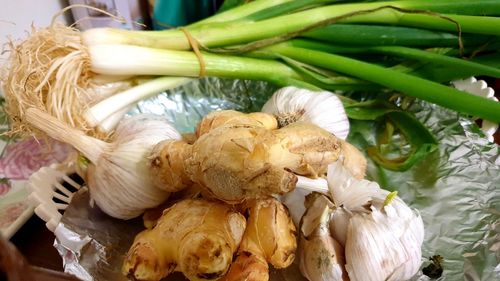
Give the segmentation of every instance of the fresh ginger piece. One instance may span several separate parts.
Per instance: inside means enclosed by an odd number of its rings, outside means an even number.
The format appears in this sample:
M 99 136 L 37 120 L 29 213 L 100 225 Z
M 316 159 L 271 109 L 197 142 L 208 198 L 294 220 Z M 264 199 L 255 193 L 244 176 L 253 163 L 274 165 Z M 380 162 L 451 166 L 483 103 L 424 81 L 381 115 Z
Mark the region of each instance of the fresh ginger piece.
M 291 153 L 281 146 L 279 140 L 273 135 L 272 131 L 257 127 L 237 126 L 225 126 L 216 128 L 201 136 L 193 145 L 191 155 L 186 158 L 186 172 L 192 181 L 198 183 L 206 188 L 215 197 L 226 202 L 234 204 L 240 203 L 249 198 L 265 197 L 272 194 L 284 194 L 294 189 L 297 179 L 283 164 L 300 165 L 300 156 Z M 280 165 L 275 165 L 273 161 L 279 161 Z M 270 158 L 273 154 L 278 156 L 275 158 Z M 272 155 L 271 150 L 275 151 Z
M 278 128 L 278 122 L 275 116 L 272 115 L 267 113 L 261 112 L 253 112 L 246 115 L 253 119 L 258 121 L 263 127 L 269 130 L 273 130 Z
M 269 268 L 268 263 L 263 257 L 259 256 L 246 252 L 241 252 L 232 264 L 229 271 L 223 278 L 219 279 L 219 281 L 265 281 L 269 280 Z
M 296 175 L 315 177 L 326 172 L 328 164 L 335 162 L 340 152 L 340 143 L 335 136 L 314 125 L 297 123 L 278 130 L 267 130 L 259 127 L 229 126 L 218 127 L 201 136 L 193 145 L 191 155 L 187 158 L 186 171 L 192 181 L 196 182 L 205 187 L 219 199 L 231 203 L 238 203 L 248 198 L 255 198 L 264 197 L 274 194 L 284 194 L 294 189 L 297 180 Z
M 268 262 L 275 268 L 286 268 L 293 262 L 297 246 L 296 235 L 296 229 L 293 223 L 286 207 L 277 200 L 273 198 L 253 200 L 245 203 L 246 212 L 248 216 L 247 225 L 238 252 L 238 257 L 231 267 L 229 273 L 224 277 L 223 281 L 264 281 L 269 279 Z
M 182 140 L 187 143 L 189 144 L 193 144 L 196 140 L 196 138 L 197 138 L 195 133 L 186 133 L 182 134 Z
M 345 141 L 341 141 L 341 154 L 339 160 L 342 161 L 344 167 L 352 174 L 354 178 L 358 179 L 362 179 L 365 177 L 367 166 L 367 161 L 363 154 L 356 147 Z
M 138 280 L 160 280 L 174 271 L 180 271 L 190 280 L 216 280 L 225 275 L 232 261 L 233 255 L 237 250 L 246 226 L 245 218 L 240 214 L 224 203 L 199 199 L 189 199 L 178 202 L 164 211 L 162 216 L 153 229 L 144 231 L 137 235 L 125 259 L 122 269 L 123 273 Z
M 280 140 L 281 145 L 285 146 L 289 152 L 300 156 L 300 163 L 296 164 L 292 166 L 285 163 L 282 164 L 295 174 L 315 178 L 326 173 L 328 165 L 334 162 L 339 158 L 341 146 L 339 139 L 329 132 L 309 123 L 300 122 L 296 122 L 274 131 L 274 133 Z M 278 158 L 280 155 L 271 155 L 272 158 Z
M 189 186 L 181 191 L 177 192 L 171 194 L 168 200 L 158 206 L 154 208 L 148 209 L 144 212 L 143 217 L 143 224 L 147 229 L 151 229 L 156 226 L 157 222 L 161 217 L 164 210 L 170 207 L 177 202 L 187 199 L 193 199 L 200 198 L 211 199 L 208 197 L 202 195 L 205 193 L 205 189 L 198 185 L 193 183 Z
M 153 183 L 157 188 L 170 192 L 177 192 L 192 184 L 191 181 L 185 172 L 184 160 L 190 153 L 191 146 L 183 140 L 178 141 L 166 140 L 156 144 L 151 153 L 150 172 Z
M 219 111 L 212 112 L 203 118 L 197 126 L 196 131 L 196 137 L 198 138 L 204 134 L 208 133 L 209 131 L 222 126 L 228 126 L 243 125 L 247 126 L 260 127 L 271 130 L 277 128 L 278 126 L 276 118 L 272 115 L 265 113 L 259 112 L 247 114 L 240 112 L 232 110 L 225 110 Z
M 262 257 L 276 268 L 286 268 L 293 262 L 297 246 L 296 235 L 296 229 L 292 221 L 287 208 L 275 198 L 252 200 L 246 203 L 248 218 L 247 227 L 243 236 L 243 239 L 240 245 L 239 251 L 249 252 Z
M 314 178 L 325 175 L 328 165 L 340 159 L 358 177 L 362 177 L 366 168 L 366 161 L 361 153 L 354 147 L 340 140 L 330 133 L 312 124 L 297 122 L 279 129 L 268 129 L 265 124 L 271 124 L 274 117 L 263 113 L 244 114 L 234 111 L 219 111 L 210 114 L 201 121 L 197 129 L 199 136 L 192 145 L 182 141 L 163 141 L 154 148 L 151 163 L 151 172 L 156 186 L 170 192 L 181 190 L 193 182 L 203 187 L 210 196 L 232 204 L 238 204 L 249 198 L 262 198 L 272 195 L 282 195 L 295 189 L 298 175 Z

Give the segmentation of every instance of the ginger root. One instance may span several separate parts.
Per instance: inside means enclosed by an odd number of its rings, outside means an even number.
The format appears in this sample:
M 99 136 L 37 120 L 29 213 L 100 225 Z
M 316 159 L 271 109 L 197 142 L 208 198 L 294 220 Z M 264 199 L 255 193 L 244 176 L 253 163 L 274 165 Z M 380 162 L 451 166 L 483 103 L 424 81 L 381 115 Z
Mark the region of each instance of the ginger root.
M 181 191 L 174 193 L 172 193 L 168 200 L 158 206 L 157 207 L 145 210 L 145 211 L 142 217 L 143 219 L 143 223 L 146 229 L 151 229 L 155 227 L 158 220 L 162 217 L 163 211 L 180 201 L 187 199 L 197 199 L 202 198 L 209 199 L 213 199 L 203 195 L 205 191 L 200 186 L 196 184 L 192 184 L 186 188 Z
M 216 280 L 225 275 L 230 266 L 234 254 L 238 248 L 246 226 L 245 218 L 240 214 L 224 203 L 199 199 L 189 199 L 178 202 L 164 211 L 162 216 L 153 229 L 144 231 L 137 235 L 125 259 L 122 269 L 123 273 L 138 280 L 160 280 L 174 271 L 180 271 L 190 280 Z
M 197 138 L 204 134 L 205 134 L 214 129 L 222 126 L 233 125 L 246 125 L 265 128 L 265 129 L 272 130 L 278 128 L 277 119 L 272 115 L 266 113 L 258 112 L 246 114 L 244 113 L 232 110 L 225 110 L 221 111 L 217 111 L 210 113 L 201 120 L 197 126 L 195 134 Z
M 193 184 L 185 172 L 185 158 L 190 152 L 191 146 L 184 140 L 177 141 L 165 140 L 157 144 L 153 149 L 150 158 L 152 159 L 150 163 L 150 172 L 152 176 L 152 181 L 155 186 L 168 192 L 177 192 Z
M 253 200 L 246 202 L 244 207 L 248 216 L 247 227 L 242 239 L 236 260 L 231 266 L 230 271 L 222 280 L 227 281 L 265 281 L 269 279 L 269 273 L 268 262 L 275 268 L 286 268 L 293 262 L 297 246 L 296 235 L 296 230 L 286 207 L 274 198 L 267 199 Z
M 366 174 L 367 165 L 367 161 L 362 152 L 357 149 L 356 147 L 345 141 L 341 140 L 341 151 L 340 160 L 345 168 L 352 174 L 354 178 L 359 179 L 359 180 L 364 178 Z
M 216 198 L 232 204 L 238 204 L 249 198 L 261 198 L 276 194 L 282 195 L 294 189 L 297 179 L 296 174 L 315 178 L 326 173 L 327 165 L 338 160 L 341 150 L 341 142 L 333 135 L 315 125 L 303 123 L 295 123 L 280 129 L 271 130 L 267 128 L 266 114 L 245 115 L 232 111 L 220 111 L 211 114 L 202 120 L 197 130 L 199 138 L 191 145 L 183 141 L 165 141 L 155 146 L 151 159 L 151 171 L 158 187 L 171 192 L 183 189 L 189 180 L 202 186 Z M 259 122 L 251 116 L 260 116 Z

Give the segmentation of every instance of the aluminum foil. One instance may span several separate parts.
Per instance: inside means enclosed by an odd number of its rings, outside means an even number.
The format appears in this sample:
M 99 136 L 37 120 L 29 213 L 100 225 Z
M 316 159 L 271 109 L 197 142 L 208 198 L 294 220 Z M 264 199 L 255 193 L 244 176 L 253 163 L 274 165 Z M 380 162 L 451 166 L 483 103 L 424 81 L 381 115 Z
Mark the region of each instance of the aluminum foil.
M 500 280 L 500 155 L 498 146 L 488 142 L 478 127 L 472 122 L 456 113 L 421 101 L 411 107 L 418 118 L 430 128 L 439 140 L 439 150 L 406 172 L 394 172 L 381 169 L 369 162 L 368 178 L 377 181 L 384 188 L 394 190 L 411 206 L 420 211 L 426 228 L 423 249 L 423 268 L 429 264 L 428 258 L 434 255 L 441 255 L 444 259 L 442 276 L 437 280 Z M 143 229 L 141 220 L 122 221 L 108 217 L 95 207 L 89 205 L 88 193 L 84 190 L 75 196 L 65 212 L 61 222 L 56 231 L 55 246 L 63 257 L 65 271 L 74 274 L 84 280 L 127 280 L 120 272 L 121 263 L 136 234 Z M 154 98 L 142 102 L 130 114 L 144 112 L 166 115 L 181 132 L 190 132 L 201 118 L 210 111 L 221 109 L 236 109 L 242 111 L 258 111 L 275 89 L 263 82 L 242 81 L 207 78 L 161 94 Z M 296 281 L 303 280 L 297 266 L 293 265 L 285 270 L 271 272 L 271 280 L 281 280 Z M 361 135 L 369 142 L 374 142 L 371 123 L 355 122 L 351 125 L 359 133 L 349 137 L 354 143 Z M 420 272 L 413 280 L 431 280 Z M 180 274 L 170 276 L 165 280 L 184 280 Z

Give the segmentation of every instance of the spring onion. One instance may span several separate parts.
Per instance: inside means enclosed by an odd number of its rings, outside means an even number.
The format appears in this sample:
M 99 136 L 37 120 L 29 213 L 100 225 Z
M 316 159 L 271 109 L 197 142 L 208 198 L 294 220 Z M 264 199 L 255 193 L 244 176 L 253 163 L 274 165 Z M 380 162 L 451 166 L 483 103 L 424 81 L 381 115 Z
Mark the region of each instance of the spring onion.
M 459 13 L 467 15 L 488 15 L 500 9 L 500 3 L 495 0 L 467 1 L 463 0 L 459 1 L 445 0 L 432 2 L 420 0 L 396 1 L 329 5 L 255 22 L 244 22 L 244 24 L 211 25 L 204 25 L 188 29 L 191 34 L 202 45 L 206 47 L 217 47 L 240 44 L 300 31 L 305 28 L 315 26 L 322 22 L 337 21 L 343 16 L 342 22 L 371 22 L 400 25 L 417 26 L 456 32 L 458 23 L 463 31 L 483 34 L 500 35 L 500 31 L 497 27 L 500 23 L 500 18 L 481 16 L 443 15 L 455 21 L 446 20 L 433 14 L 416 14 L 399 11 L 389 7 L 411 10 L 424 9 L 439 13 Z M 189 50 L 191 46 L 185 34 L 181 30 L 152 31 L 146 32 L 102 28 L 86 31 L 83 35 L 84 41 L 87 45 L 102 44 L 126 44 L 162 48 L 185 50 Z
M 360 47 L 354 47 L 328 44 L 307 40 L 299 40 L 291 40 L 287 43 L 295 46 L 329 53 L 340 54 L 377 53 L 387 55 L 391 55 L 430 63 L 440 65 L 459 68 L 465 71 L 476 73 L 476 75 L 487 75 L 493 77 L 500 78 L 500 69 L 462 59 L 452 57 L 422 50 L 399 46 L 382 46 Z
M 303 48 L 294 47 L 287 43 L 283 43 L 267 48 L 285 56 L 311 64 L 347 74 L 380 84 L 395 90 L 400 91 L 408 95 L 418 98 L 462 112 L 485 118 L 492 121 L 500 122 L 500 104 L 495 102 L 471 95 L 462 92 L 440 84 L 417 77 L 398 72 L 372 64 L 337 55 Z
M 98 28 L 82 32 L 57 24 L 35 32 L 26 42 L 12 48 L 14 54 L 4 86 L 12 118 L 22 123 L 24 111 L 31 107 L 41 108 L 61 120 L 67 115 L 74 115 L 73 108 L 64 104 L 79 101 L 93 90 L 96 75 L 125 76 L 153 76 L 150 81 L 101 102 L 91 99 L 75 111 L 86 126 L 111 127 L 125 110 L 138 101 L 166 88 L 173 87 L 204 75 L 208 76 L 262 80 L 281 86 L 291 85 L 314 90 L 326 90 L 359 93 L 376 92 L 383 96 L 390 95 L 394 91 L 431 102 L 464 113 L 494 121 L 500 121 L 500 104 L 479 97 L 475 97 L 443 85 L 452 78 L 464 78 L 468 75 L 485 75 L 500 78 L 499 66 L 481 58 L 497 54 L 500 33 L 499 0 L 447 0 L 437 1 L 415 0 L 385 1 L 284 0 L 257 0 L 225 11 L 181 29 L 157 31 L 133 31 L 108 28 Z M 353 105 L 355 101 L 342 97 L 343 103 Z

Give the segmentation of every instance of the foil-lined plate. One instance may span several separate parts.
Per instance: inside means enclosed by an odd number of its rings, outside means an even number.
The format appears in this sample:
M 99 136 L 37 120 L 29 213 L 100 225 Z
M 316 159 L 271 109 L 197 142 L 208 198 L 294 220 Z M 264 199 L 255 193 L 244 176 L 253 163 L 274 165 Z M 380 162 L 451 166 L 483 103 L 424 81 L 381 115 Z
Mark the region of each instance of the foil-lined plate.
M 368 178 L 377 181 L 384 188 L 398 191 L 398 195 L 412 207 L 419 210 L 425 225 L 425 240 L 423 246 L 423 268 L 430 264 L 429 258 L 436 255 L 443 257 L 443 275 L 436 280 L 500 280 L 500 155 L 498 146 L 488 141 L 475 123 L 454 112 L 423 102 L 417 102 L 410 108 L 423 123 L 430 128 L 439 141 L 439 150 L 429 156 L 406 172 L 394 172 L 382 169 L 369 160 Z M 84 280 L 128 280 L 121 273 L 122 261 L 136 234 L 144 228 L 140 219 L 124 221 L 111 218 L 89 203 L 88 191 L 82 190 L 74 197 L 55 232 L 56 236 L 55 246 L 63 258 L 65 271 L 74 274 Z M 199 120 L 209 112 L 222 109 L 234 109 L 242 111 L 257 111 L 277 88 L 262 82 L 206 78 L 164 93 L 140 103 L 130 114 L 151 113 L 166 116 L 180 132 L 191 132 Z M 285 270 L 271 270 L 271 280 L 293 281 L 306 280 L 299 274 L 298 265 L 294 265 Z M 353 122 L 353 126 L 369 142 L 374 142 L 373 125 L 368 122 Z M 420 271 L 412 280 L 432 280 Z M 174 274 L 164 280 L 186 280 L 179 274 Z

